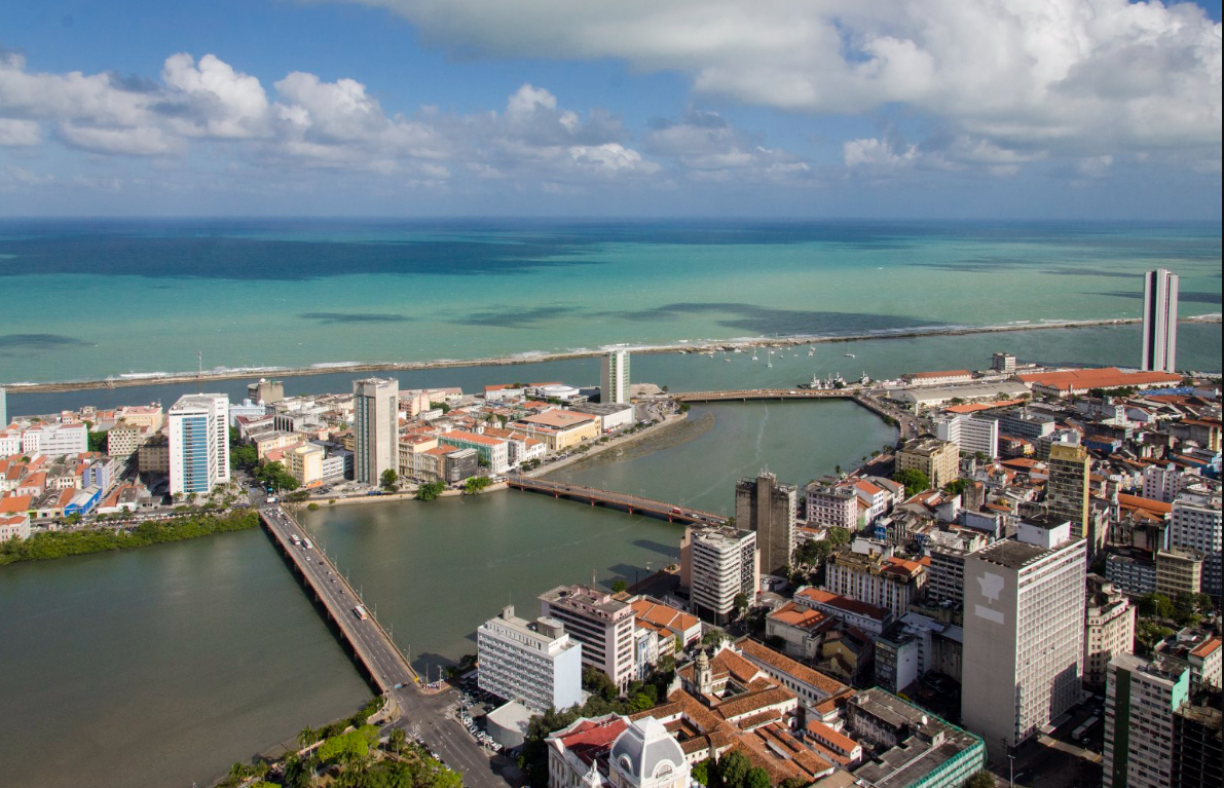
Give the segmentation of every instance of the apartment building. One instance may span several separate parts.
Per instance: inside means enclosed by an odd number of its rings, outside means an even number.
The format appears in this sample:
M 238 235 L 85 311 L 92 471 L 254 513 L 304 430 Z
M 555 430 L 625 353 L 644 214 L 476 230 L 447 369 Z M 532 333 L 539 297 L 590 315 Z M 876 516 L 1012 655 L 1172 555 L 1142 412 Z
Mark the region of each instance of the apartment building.
M 1221 494 L 1213 492 L 1185 490 L 1178 495 L 1172 505 L 1169 539 L 1172 546 L 1196 551 L 1204 556 L 1202 592 L 1214 597 L 1219 600 L 1224 589 L 1224 579 L 1222 575 L 1221 552 L 1224 542 L 1222 537 Z
M 580 585 L 558 587 L 540 596 L 542 617 L 560 620 L 572 639 L 582 644 L 582 662 L 603 672 L 623 691 L 635 677 L 634 631 L 635 627 L 635 615 L 632 606 L 596 589 Z
M 354 381 L 354 477 L 356 481 L 369 485 L 380 485 L 382 475 L 388 470 L 398 470 L 398 441 L 399 384 L 395 379 L 373 379 Z
M 936 437 L 940 440 L 955 444 L 961 453 L 967 455 L 983 455 L 992 461 L 998 457 L 999 422 L 986 419 L 978 419 L 968 415 L 957 415 L 940 419 L 935 422 L 936 430 Z
M 691 599 L 699 618 L 720 626 L 729 622 L 735 615 L 735 599 L 742 594 L 752 601 L 759 586 L 759 558 L 756 533 L 731 527 L 697 529 L 693 534 L 688 555 L 691 565 Z
M 736 520 L 738 526 L 757 533 L 757 545 L 761 554 L 760 567 L 764 574 L 779 574 L 786 567 L 791 565 L 796 539 L 797 487 L 779 483 L 775 474 L 763 472 L 755 479 L 740 480 L 736 487 Z
M 896 616 L 901 616 L 907 611 L 910 604 L 918 599 L 926 582 L 926 568 L 918 562 L 875 554 L 849 553 L 834 554 L 826 566 L 825 590 L 834 594 L 848 596 L 869 604 L 889 610 Z
M 1124 593 L 1100 575 L 1091 574 L 1087 576 L 1086 596 L 1084 654 L 1084 686 L 1095 692 L 1105 688 L 1109 664 L 1115 656 L 1131 653 L 1133 649 L 1135 626 L 1135 610 Z
M 907 442 L 896 454 L 896 470 L 916 470 L 925 474 L 933 488 L 940 488 L 960 478 L 959 468 L 960 452 L 956 444 L 940 440 L 932 436 L 925 436 Z
M 170 491 L 172 495 L 208 494 L 218 485 L 230 482 L 228 396 L 224 394 L 200 394 L 183 396 L 168 412 L 169 463 Z
M 1190 697 L 1190 673 L 1183 668 L 1173 668 L 1160 661 L 1150 661 L 1128 653 L 1114 657 L 1108 668 L 1105 713 L 1103 788 L 1174 788 L 1174 715 Z
M 480 688 L 504 700 L 518 702 L 533 712 L 541 713 L 551 708 L 561 710 L 582 704 L 582 645 L 571 638 L 559 620 L 542 617 L 533 622 L 517 617 L 512 606 L 507 606 L 498 617 L 486 621 L 477 631 Z

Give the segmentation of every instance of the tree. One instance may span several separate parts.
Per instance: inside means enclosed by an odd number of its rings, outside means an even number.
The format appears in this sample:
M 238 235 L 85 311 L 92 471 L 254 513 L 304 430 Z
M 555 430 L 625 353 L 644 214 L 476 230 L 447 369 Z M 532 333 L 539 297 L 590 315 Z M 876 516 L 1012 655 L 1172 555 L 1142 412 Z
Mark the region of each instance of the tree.
M 1146 618 L 1169 619 L 1173 617 L 1175 610 L 1173 603 L 1167 596 L 1161 594 L 1153 593 L 1140 598 L 1138 602 L 1138 612 L 1141 617 Z
M 610 701 L 618 697 L 619 691 L 615 683 L 604 672 L 592 667 L 583 668 L 582 680 L 583 688 L 590 692 L 597 694 L 605 700 Z
M 747 788 L 746 781 L 749 773 L 752 769 L 751 763 L 745 755 L 737 750 L 733 750 L 723 755 L 719 762 L 719 771 L 721 778 L 721 782 L 724 788 Z
M 623 579 L 617 579 L 612 583 L 611 588 L 614 594 L 618 594 L 627 591 L 627 581 Z
M 772 784 L 768 772 L 759 767 L 753 767 L 748 773 L 744 781 L 744 788 L 772 788 Z
M 479 494 L 486 490 L 493 482 L 486 476 L 468 478 L 465 484 L 465 492 L 470 495 L 474 495 Z
M 749 599 L 747 595 L 742 593 L 736 595 L 734 602 L 735 609 L 738 616 L 742 616 L 749 606 Z
M 108 432 L 97 432 L 89 431 L 87 434 L 88 452 L 106 453 L 107 448 Z
M 894 481 L 905 486 L 907 496 L 911 497 L 930 488 L 930 481 L 927 475 L 921 471 L 914 469 L 905 469 L 896 472 L 893 476 Z
M 989 772 L 982 770 L 973 774 L 965 784 L 965 788 L 996 788 L 996 781 Z
M 389 741 L 389 745 L 392 752 L 397 753 L 401 753 L 406 745 L 406 734 L 402 728 L 396 728 L 391 733 Z
M 848 544 L 853 540 L 853 533 L 850 529 L 834 526 L 827 529 L 826 539 L 836 546 Z
M 275 489 L 292 491 L 298 489 L 300 482 L 288 472 L 280 462 L 271 462 L 264 465 L 255 472 L 255 477 L 266 485 Z
M 715 788 L 714 785 L 717 773 L 717 764 L 711 759 L 707 758 L 694 766 L 691 771 L 691 776 L 694 781 L 708 788 Z
M 388 491 L 394 491 L 398 489 L 399 476 L 395 469 L 388 468 L 381 473 L 380 484 L 382 488 Z
M 434 481 L 421 485 L 418 489 L 416 496 L 417 500 L 425 502 L 429 502 L 437 500 L 445 490 L 445 483 L 438 481 Z

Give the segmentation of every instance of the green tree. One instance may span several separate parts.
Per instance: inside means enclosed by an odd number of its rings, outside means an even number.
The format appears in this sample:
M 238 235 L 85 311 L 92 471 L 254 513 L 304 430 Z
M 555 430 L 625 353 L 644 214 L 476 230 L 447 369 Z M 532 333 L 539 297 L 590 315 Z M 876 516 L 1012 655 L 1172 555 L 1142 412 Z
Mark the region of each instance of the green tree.
M 854 534 L 850 529 L 834 526 L 827 529 L 826 535 L 826 539 L 835 546 L 849 544 L 853 539 Z
M 445 483 L 438 481 L 424 483 L 418 489 L 416 496 L 417 500 L 428 502 L 434 501 L 441 497 L 445 489 Z
M 626 591 L 628 587 L 627 582 L 623 579 L 618 579 L 612 582 L 611 588 L 614 593 L 618 594 Z
M 585 667 L 582 674 L 582 683 L 585 690 L 597 694 L 607 701 L 614 700 L 620 694 L 616 685 L 604 672 L 592 667 Z
M 809 783 L 809 781 L 805 779 L 797 777 L 791 777 L 781 783 L 779 788 L 805 788 Z
M 737 615 L 742 616 L 749 606 L 750 601 L 747 595 L 743 593 L 739 593 L 734 599 L 734 605 Z
M 996 781 L 989 772 L 982 770 L 973 774 L 965 784 L 965 788 L 996 788 Z
M 743 753 L 737 750 L 733 750 L 723 755 L 719 762 L 719 770 L 722 786 L 726 788 L 747 788 L 746 781 L 749 773 L 752 769 L 751 762 Z
M 98 432 L 88 431 L 87 438 L 88 451 L 99 453 L 106 453 L 107 449 L 108 432 Z
M 476 495 L 482 493 L 492 485 L 492 480 L 486 476 L 468 478 L 465 484 L 465 492 L 470 495 Z
M 896 472 L 893 476 L 894 481 L 905 486 L 907 496 L 913 496 L 930 488 L 930 481 L 927 475 L 921 471 L 914 469 L 905 469 Z
M 692 767 L 691 776 L 694 781 L 708 788 L 715 788 L 714 781 L 717 771 L 717 764 L 711 759 L 707 758 Z
M 403 751 L 406 744 L 406 734 L 404 730 L 400 728 L 396 728 L 390 733 L 389 746 L 392 752 L 399 753 Z
M 291 491 L 298 489 L 300 482 L 290 474 L 280 462 L 272 462 L 265 464 L 255 472 L 255 476 L 266 485 L 278 490 Z
M 1170 619 L 1174 616 L 1175 609 L 1171 600 L 1163 594 L 1153 593 L 1140 598 L 1138 602 L 1138 611 L 1140 616 L 1144 618 Z
M 395 469 L 388 468 L 381 473 L 380 481 L 381 487 L 385 490 L 390 491 L 394 491 L 398 489 L 399 476 Z
M 951 496 L 962 495 L 969 485 L 968 479 L 958 479 L 945 486 L 944 491 Z
M 746 776 L 744 783 L 745 788 L 772 788 L 772 784 L 768 772 L 759 767 L 752 767 Z

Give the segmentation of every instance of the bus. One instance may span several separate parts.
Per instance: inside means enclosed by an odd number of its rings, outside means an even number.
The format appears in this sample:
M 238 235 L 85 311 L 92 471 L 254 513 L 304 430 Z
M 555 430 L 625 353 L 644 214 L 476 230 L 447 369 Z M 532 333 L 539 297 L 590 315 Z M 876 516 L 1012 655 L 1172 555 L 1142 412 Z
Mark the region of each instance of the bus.
M 1087 733 L 1099 722 L 1099 717 L 1094 714 L 1088 718 L 1072 731 L 1072 738 L 1077 741 L 1081 741 L 1085 738 Z
M 353 608 L 354 614 L 361 620 L 367 620 L 368 614 L 363 605 L 359 605 Z

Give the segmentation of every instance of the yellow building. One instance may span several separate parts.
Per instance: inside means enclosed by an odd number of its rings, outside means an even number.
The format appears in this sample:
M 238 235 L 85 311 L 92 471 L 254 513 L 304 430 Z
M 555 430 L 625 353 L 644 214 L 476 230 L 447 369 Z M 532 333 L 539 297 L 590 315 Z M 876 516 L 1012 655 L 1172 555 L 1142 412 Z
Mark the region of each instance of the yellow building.
M 1089 554 L 1093 555 L 1104 546 L 1104 534 L 1094 532 L 1090 522 L 1090 484 L 1091 460 L 1087 449 L 1080 445 L 1053 444 L 1050 449 L 1045 502 L 1051 519 L 1071 522 L 1073 536 L 1085 538 L 1089 541 Z
M 1174 548 L 1167 551 L 1159 551 L 1156 556 L 1156 592 L 1175 600 L 1179 593 L 1196 594 L 1201 592 L 1203 560 L 1202 556 L 1185 550 Z
M 309 487 L 321 483 L 323 476 L 323 462 L 325 455 L 324 447 L 311 443 L 302 443 L 285 451 L 284 459 L 287 472 L 295 478 L 302 487 Z
M 544 442 L 551 452 L 563 451 L 582 443 L 597 440 L 600 435 L 600 419 L 594 416 L 561 409 L 557 409 L 533 416 L 527 417 L 515 423 L 516 428 Z
M 929 480 L 932 488 L 940 488 L 959 479 L 959 464 L 960 454 L 957 444 L 939 440 L 931 436 L 925 436 L 908 442 L 896 455 L 896 470 L 916 470 L 925 474 Z

